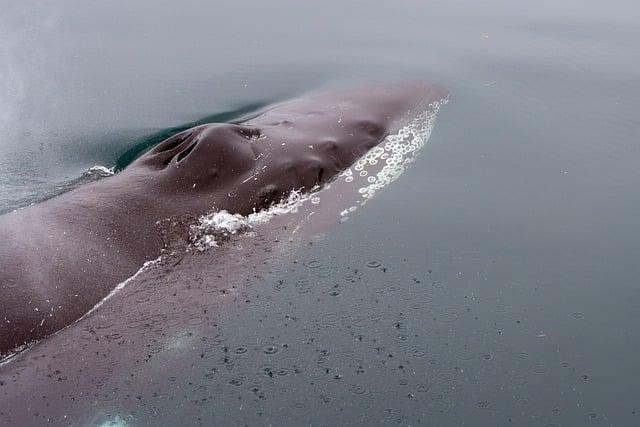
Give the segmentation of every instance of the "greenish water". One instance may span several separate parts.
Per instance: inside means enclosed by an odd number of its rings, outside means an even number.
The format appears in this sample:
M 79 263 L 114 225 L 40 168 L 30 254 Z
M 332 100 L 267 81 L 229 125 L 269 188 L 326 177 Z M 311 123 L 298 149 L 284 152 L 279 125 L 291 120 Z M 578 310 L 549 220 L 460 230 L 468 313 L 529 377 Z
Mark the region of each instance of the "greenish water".
M 189 351 L 173 376 L 188 379 L 177 392 L 173 382 L 141 372 L 140 400 L 127 398 L 134 386 L 118 382 L 110 403 L 77 396 L 74 405 L 99 420 L 120 419 L 131 425 L 171 425 L 179 422 L 264 425 L 341 424 L 574 426 L 579 425 L 637 426 L 640 414 L 639 353 L 640 208 L 640 115 L 640 6 L 634 1 L 396 1 L 157 2 L 121 1 L 90 3 L 66 0 L 52 3 L 30 1 L 2 5 L 0 31 L 0 213 L 40 198 L 94 165 L 121 168 L 150 145 L 188 125 L 213 120 L 229 121 L 269 102 L 323 88 L 346 87 L 381 81 L 415 79 L 439 83 L 449 89 L 452 99 L 440 114 L 430 141 L 412 168 L 343 226 L 293 259 L 274 257 L 278 268 L 256 271 L 248 299 L 268 302 L 248 306 L 236 299 L 216 322 L 227 343 L 204 351 L 206 363 Z M 302 265 L 312 259 L 332 267 L 324 277 Z M 222 347 L 250 349 L 226 364 Z M 262 346 L 285 344 L 289 350 L 265 356 Z M 274 377 L 260 373 L 266 363 L 288 374 Z M 206 383 L 203 370 L 215 367 L 222 375 Z M 265 399 L 249 389 L 259 379 Z M 387 272 L 366 266 L 372 259 L 383 264 Z M 208 393 L 188 384 L 196 378 Z M 114 349 L 109 363 L 119 363 Z M 340 295 L 329 294 L 340 283 Z

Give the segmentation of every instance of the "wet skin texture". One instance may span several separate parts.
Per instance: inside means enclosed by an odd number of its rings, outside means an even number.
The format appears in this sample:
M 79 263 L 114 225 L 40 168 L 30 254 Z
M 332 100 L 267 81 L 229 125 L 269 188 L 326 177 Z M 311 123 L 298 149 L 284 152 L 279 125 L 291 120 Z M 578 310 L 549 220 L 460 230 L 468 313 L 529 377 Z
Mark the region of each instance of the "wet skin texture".
M 260 115 L 240 124 L 208 124 L 195 127 L 169 138 L 143 155 L 122 172 L 98 182 L 86 185 L 47 201 L 0 217 L 0 355 L 53 333 L 81 318 L 119 283 L 134 274 L 145 261 L 157 258 L 165 245 L 157 223 L 168 218 L 194 218 L 214 208 L 245 215 L 278 201 L 295 189 L 307 190 L 327 182 L 390 134 L 395 132 L 414 116 L 426 110 L 429 104 L 446 96 L 444 89 L 419 83 L 403 83 L 347 91 L 316 94 L 273 106 Z

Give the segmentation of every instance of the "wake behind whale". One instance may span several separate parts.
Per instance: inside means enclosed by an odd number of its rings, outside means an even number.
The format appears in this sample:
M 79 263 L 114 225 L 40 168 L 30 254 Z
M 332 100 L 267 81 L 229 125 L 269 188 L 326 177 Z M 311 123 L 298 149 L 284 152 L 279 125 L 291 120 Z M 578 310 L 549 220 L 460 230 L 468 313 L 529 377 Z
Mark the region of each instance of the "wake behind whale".
M 156 259 L 168 245 L 157 225 L 167 219 L 177 224 L 190 224 L 188 231 L 193 245 L 202 249 L 216 245 L 227 235 L 249 230 L 256 224 L 277 215 L 293 214 L 317 227 L 320 221 L 314 215 L 318 204 L 346 217 L 388 183 L 398 177 L 428 137 L 436 113 L 447 93 L 438 87 L 419 84 L 398 84 L 348 91 L 317 94 L 276 105 L 254 118 L 238 124 L 209 124 L 197 126 L 174 135 L 151 149 L 118 174 L 84 186 L 40 204 L 0 217 L 1 255 L 5 265 L 0 276 L 1 313 L 0 324 L 0 354 L 53 333 L 81 318 L 149 260 Z

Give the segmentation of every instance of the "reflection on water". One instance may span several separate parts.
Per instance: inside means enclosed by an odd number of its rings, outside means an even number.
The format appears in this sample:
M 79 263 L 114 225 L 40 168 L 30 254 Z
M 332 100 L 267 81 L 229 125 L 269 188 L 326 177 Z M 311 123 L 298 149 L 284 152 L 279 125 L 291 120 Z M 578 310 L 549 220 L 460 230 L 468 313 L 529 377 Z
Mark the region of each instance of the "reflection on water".
M 21 423 L 25 401 L 32 409 L 26 423 L 51 419 L 54 424 L 115 422 L 128 425 L 171 425 L 177 422 L 272 424 L 316 423 L 466 425 L 635 425 L 638 421 L 639 370 L 632 355 L 638 354 L 637 320 L 640 237 L 638 226 L 640 74 L 636 40 L 640 39 L 640 13 L 632 0 L 539 2 L 403 1 L 375 5 L 361 1 L 212 3 L 117 1 L 103 4 L 66 0 L 52 4 L 29 1 L 4 6 L 0 21 L 0 212 L 17 200 L 39 194 L 97 164 L 111 166 L 146 135 L 212 114 L 324 87 L 350 86 L 372 81 L 416 79 L 441 83 L 453 94 L 426 149 L 400 179 L 320 241 L 309 236 L 289 248 L 285 229 L 250 240 L 247 235 L 216 253 L 191 256 L 154 269 L 90 318 L 0 369 L 0 416 Z

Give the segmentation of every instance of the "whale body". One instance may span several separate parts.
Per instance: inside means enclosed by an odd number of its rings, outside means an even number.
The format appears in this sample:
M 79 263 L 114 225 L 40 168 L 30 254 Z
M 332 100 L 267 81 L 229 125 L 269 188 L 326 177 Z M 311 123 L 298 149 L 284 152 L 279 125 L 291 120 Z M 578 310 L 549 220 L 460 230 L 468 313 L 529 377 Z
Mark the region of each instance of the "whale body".
M 136 273 L 145 262 L 159 257 L 168 243 L 160 225 L 163 221 L 184 218 L 185 224 L 212 210 L 224 210 L 234 214 L 247 215 L 275 204 L 293 191 L 307 191 L 326 184 L 414 117 L 448 95 L 441 87 L 418 83 L 400 83 L 342 91 L 317 93 L 271 106 L 255 117 L 240 123 L 214 123 L 197 126 L 170 137 L 142 155 L 124 170 L 110 177 L 85 185 L 36 205 L 0 216 L 0 357 L 26 344 L 39 340 L 77 321 L 112 291 L 117 284 Z

